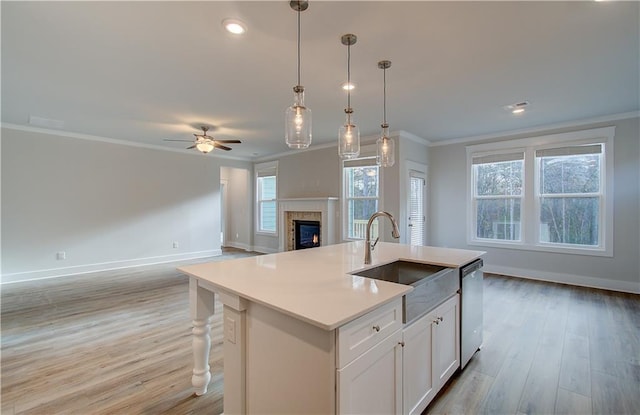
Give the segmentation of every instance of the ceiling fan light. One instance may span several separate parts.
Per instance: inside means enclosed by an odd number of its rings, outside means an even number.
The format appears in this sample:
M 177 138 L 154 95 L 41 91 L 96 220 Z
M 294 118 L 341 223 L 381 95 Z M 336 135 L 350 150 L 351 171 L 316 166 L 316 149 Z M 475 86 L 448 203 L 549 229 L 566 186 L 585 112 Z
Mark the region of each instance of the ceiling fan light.
M 214 149 L 214 145 L 211 141 L 207 140 L 208 141 L 203 141 L 196 144 L 196 149 L 200 151 L 205 154 L 210 152 Z

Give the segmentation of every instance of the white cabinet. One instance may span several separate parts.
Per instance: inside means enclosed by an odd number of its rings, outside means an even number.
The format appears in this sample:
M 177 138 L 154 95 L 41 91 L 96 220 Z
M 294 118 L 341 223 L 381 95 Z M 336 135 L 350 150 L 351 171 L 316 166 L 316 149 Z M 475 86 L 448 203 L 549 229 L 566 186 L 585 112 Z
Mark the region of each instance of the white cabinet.
M 378 414 L 382 413 L 395 414 L 402 412 L 402 299 L 397 299 L 348 323 L 337 330 L 337 370 L 336 374 L 337 410 L 338 414 Z
M 460 364 L 459 325 L 459 296 L 456 294 L 431 312 L 419 319 L 403 330 L 403 414 L 421 414 L 440 389 L 453 374 Z
M 398 330 L 343 368 L 337 370 L 338 414 L 397 414 L 402 412 L 402 331 Z

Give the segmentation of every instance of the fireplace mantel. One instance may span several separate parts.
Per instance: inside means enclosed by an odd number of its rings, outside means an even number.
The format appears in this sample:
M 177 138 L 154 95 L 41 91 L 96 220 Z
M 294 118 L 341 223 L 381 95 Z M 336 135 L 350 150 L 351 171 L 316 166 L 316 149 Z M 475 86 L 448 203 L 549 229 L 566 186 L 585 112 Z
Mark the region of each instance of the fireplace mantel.
M 336 243 L 336 230 L 337 218 L 339 214 L 338 209 L 338 197 L 325 197 L 323 198 L 310 198 L 278 199 L 279 231 L 279 251 L 282 252 L 288 249 L 286 242 L 288 236 L 286 218 L 286 212 L 319 212 L 321 217 L 321 245 L 330 245 Z

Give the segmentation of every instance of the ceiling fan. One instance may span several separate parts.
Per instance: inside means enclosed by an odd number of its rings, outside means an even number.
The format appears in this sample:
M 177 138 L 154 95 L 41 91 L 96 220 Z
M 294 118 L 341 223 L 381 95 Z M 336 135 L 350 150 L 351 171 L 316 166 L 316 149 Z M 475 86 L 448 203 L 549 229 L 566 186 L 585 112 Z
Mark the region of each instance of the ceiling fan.
M 203 153 L 209 153 L 215 148 L 226 151 L 232 150 L 231 148 L 222 144 L 231 144 L 233 143 L 238 144 L 242 142 L 239 140 L 220 140 L 206 134 L 210 127 L 205 126 L 201 126 L 202 131 L 203 129 L 203 134 L 193 134 L 196 138 L 195 141 L 191 140 L 173 139 L 166 139 L 163 141 L 171 141 L 190 142 L 194 144 L 186 149 L 191 149 L 195 148 Z

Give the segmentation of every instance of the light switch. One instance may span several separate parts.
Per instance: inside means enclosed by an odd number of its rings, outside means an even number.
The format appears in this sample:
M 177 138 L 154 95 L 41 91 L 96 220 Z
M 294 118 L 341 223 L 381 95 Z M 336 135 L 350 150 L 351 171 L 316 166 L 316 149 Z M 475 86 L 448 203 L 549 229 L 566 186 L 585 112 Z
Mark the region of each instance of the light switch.
M 225 339 L 230 342 L 234 344 L 236 343 L 236 322 L 233 318 L 229 317 L 228 316 L 225 320 L 224 330 L 225 332 Z

